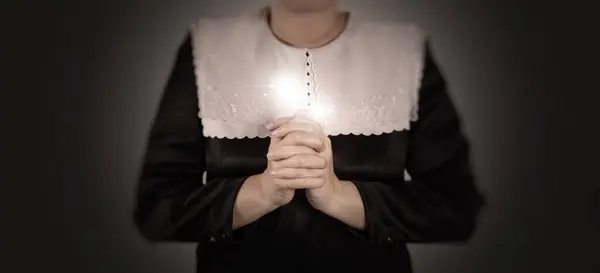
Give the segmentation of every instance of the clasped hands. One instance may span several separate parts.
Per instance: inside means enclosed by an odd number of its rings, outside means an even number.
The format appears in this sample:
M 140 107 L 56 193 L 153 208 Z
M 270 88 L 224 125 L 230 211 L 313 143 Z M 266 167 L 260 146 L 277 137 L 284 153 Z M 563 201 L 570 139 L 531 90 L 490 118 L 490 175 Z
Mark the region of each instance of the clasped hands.
M 266 125 L 271 134 L 269 149 L 267 154 L 268 164 L 267 168 L 262 175 L 261 192 L 265 198 L 277 206 L 281 206 L 290 202 L 294 196 L 296 189 L 306 189 L 306 196 L 309 202 L 314 208 L 322 210 L 329 206 L 341 182 L 334 173 L 332 151 L 330 139 L 325 135 L 320 125 L 311 120 L 287 117 L 278 119 Z

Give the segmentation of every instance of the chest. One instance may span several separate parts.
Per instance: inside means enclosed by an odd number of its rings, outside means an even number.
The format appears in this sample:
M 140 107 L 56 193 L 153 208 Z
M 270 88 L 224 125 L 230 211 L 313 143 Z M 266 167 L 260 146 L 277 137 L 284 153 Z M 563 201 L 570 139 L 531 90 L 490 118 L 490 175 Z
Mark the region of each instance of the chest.
M 256 37 L 245 39 L 243 46 L 238 43 L 218 46 L 212 43 L 197 43 L 196 68 L 200 115 L 203 121 L 205 136 L 232 138 L 269 136 L 263 125 L 279 117 L 292 116 L 300 111 L 306 112 L 323 126 L 326 134 L 331 136 L 351 134 L 368 135 L 408 130 L 417 96 L 420 57 L 408 46 L 400 47 L 387 40 L 379 43 L 362 36 L 348 37 L 323 48 L 308 50 L 286 47 L 270 39 L 270 33 L 258 32 Z

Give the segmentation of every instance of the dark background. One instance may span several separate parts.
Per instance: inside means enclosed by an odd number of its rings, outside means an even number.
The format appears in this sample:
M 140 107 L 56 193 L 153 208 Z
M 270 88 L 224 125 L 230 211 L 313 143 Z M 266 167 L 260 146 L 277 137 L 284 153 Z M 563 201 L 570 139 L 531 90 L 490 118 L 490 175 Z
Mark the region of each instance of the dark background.
M 173 244 L 151 245 L 143 241 L 132 225 L 133 200 L 136 177 L 148 130 L 177 48 L 185 34 L 187 25 L 202 16 L 221 16 L 259 8 L 264 1 L 239 0 L 235 1 L 145 1 L 137 0 L 61 1 L 3 1 L 0 10 L 1 97 L 0 101 L 2 133 L 0 174 L 1 178 L 0 273 L 43 272 L 119 273 L 124 272 L 194 272 L 193 246 Z M 600 273 L 600 189 L 598 176 L 597 117 L 598 70 L 595 66 L 597 48 L 592 45 L 598 37 L 596 11 L 578 1 L 559 2 L 459 0 L 368 1 L 348 0 L 343 4 L 364 16 L 416 22 L 430 33 L 436 55 L 451 85 L 451 92 L 464 117 L 467 132 L 473 141 L 475 163 L 482 191 L 488 196 L 489 202 L 476 235 L 468 245 L 411 245 L 417 273 L 504 273 L 559 272 Z

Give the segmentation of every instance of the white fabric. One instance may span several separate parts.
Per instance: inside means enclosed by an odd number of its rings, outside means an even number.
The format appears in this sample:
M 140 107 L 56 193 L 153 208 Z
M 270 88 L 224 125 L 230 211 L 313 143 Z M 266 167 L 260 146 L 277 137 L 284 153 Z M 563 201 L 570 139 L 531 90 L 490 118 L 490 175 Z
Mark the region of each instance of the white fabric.
M 192 27 L 192 34 L 199 100 L 199 116 L 202 120 L 205 136 L 220 138 L 268 137 L 268 132 L 263 124 L 279 117 L 290 116 L 302 111 L 309 114 L 322 125 L 326 135 L 352 134 L 359 135 L 381 134 L 410 129 L 410 121 L 416 120 L 418 98 L 424 55 L 424 36 L 415 26 L 392 23 L 362 21 L 352 18 L 343 34 L 330 44 L 316 49 L 293 48 L 282 43 L 273 36 L 265 20 L 258 15 L 235 18 L 202 20 Z

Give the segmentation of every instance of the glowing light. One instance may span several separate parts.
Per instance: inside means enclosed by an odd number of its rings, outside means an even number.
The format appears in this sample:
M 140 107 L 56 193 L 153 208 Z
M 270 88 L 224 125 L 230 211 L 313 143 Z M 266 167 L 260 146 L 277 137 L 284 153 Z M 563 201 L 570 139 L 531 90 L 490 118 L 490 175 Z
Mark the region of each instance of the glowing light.
M 315 120 L 321 122 L 326 123 L 327 119 L 332 113 L 334 111 L 333 106 L 323 104 L 323 103 L 316 102 L 310 105 L 307 110 L 308 110 L 309 116 Z
M 299 102 L 305 99 L 302 95 L 303 94 L 302 85 L 298 80 L 293 77 L 287 75 L 281 74 L 273 77 L 271 87 L 275 90 L 277 94 L 279 99 L 277 103 L 280 103 L 282 107 L 299 107 Z
M 307 91 L 302 81 L 295 77 L 285 74 L 280 74 L 272 77 L 270 87 L 274 90 L 277 95 L 275 99 L 275 105 L 283 113 L 291 113 L 304 116 L 320 123 L 327 123 L 327 117 L 329 117 L 334 110 L 334 106 L 325 104 L 323 102 L 312 100 L 306 95 Z

